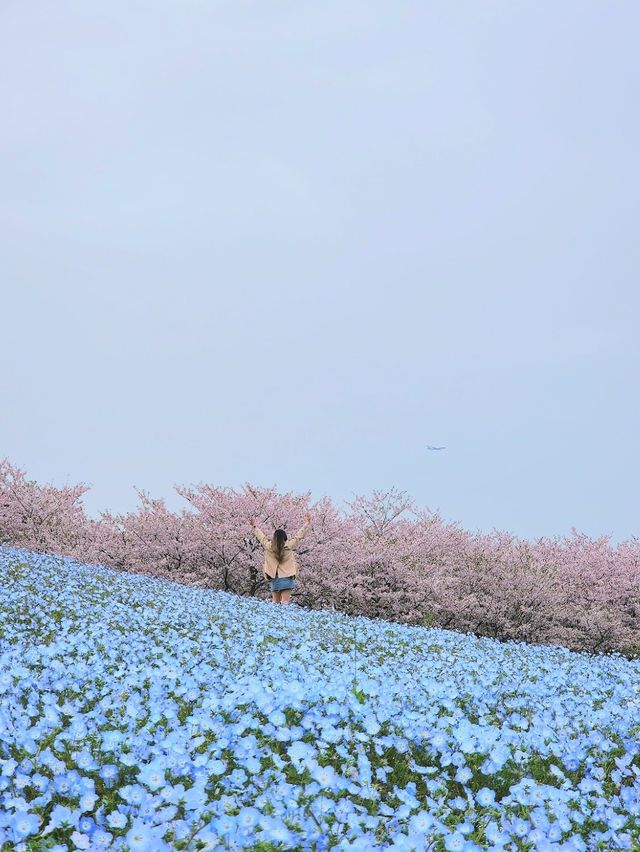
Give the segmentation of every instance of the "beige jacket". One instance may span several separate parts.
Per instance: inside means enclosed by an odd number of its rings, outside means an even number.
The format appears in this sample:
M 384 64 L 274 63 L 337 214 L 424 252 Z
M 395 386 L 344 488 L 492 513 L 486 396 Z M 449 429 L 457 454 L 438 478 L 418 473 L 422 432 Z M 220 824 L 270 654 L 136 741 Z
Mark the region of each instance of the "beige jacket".
M 253 528 L 255 534 L 265 549 L 265 556 L 263 570 L 266 578 L 274 579 L 276 575 L 276 569 L 278 577 L 291 577 L 296 576 L 298 569 L 298 564 L 293 551 L 300 542 L 311 524 L 305 523 L 296 534 L 285 542 L 282 561 L 278 561 L 272 549 L 272 542 L 257 526 Z

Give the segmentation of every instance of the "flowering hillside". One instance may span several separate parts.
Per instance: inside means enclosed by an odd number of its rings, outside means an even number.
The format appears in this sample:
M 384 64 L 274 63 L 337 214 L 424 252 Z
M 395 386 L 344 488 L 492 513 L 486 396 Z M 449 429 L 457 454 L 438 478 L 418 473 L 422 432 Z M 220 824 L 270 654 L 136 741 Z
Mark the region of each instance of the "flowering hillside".
M 187 504 L 180 512 L 169 511 L 164 502 L 139 491 L 139 509 L 121 516 L 104 511 L 98 520 L 87 517 L 81 500 L 88 487 L 81 485 L 58 488 L 27 479 L 26 473 L 3 458 L 0 462 L 0 543 L 73 558 L 80 561 L 261 599 L 270 596 L 262 571 L 264 553 L 248 521 L 254 517 L 265 530 L 298 530 L 307 511 L 312 511 L 313 523 L 298 551 L 301 563 L 293 599 L 308 609 L 336 609 L 347 615 L 381 618 L 398 623 L 454 629 L 480 637 L 554 645 L 600 653 L 619 651 L 629 658 L 640 657 L 640 539 L 636 537 L 613 546 L 606 535 L 593 540 L 574 529 L 571 537 L 529 541 L 495 530 L 490 534 L 471 533 L 418 506 L 404 493 L 393 489 L 355 498 L 344 513 L 326 497 L 311 505 L 309 494 L 284 493 L 247 484 L 238 490 L 204 484 L 174 489 Z
M 639 849 L 640 841 L 640 662 L 615 655 L 594 657 L 555 646 L 530 646 L 444 631 L 271 603 L 18 549 L 0 547 L 0 850 L 120 849 L 125 850 L 322 850 L 326 849 L 463 850 Z

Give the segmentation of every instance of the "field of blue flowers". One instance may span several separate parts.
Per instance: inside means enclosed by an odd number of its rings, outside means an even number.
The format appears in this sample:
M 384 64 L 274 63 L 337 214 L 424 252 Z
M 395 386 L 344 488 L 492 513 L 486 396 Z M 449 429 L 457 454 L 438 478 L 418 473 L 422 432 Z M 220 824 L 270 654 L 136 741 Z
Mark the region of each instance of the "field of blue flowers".
M 496 642 L 444 631 L 288 607 L 5 547 L 0 549 L 0 850 L 260 850 L 543 850 L 640 849 L 640 663 L 617 656 L 595 658 L 558 648 Z

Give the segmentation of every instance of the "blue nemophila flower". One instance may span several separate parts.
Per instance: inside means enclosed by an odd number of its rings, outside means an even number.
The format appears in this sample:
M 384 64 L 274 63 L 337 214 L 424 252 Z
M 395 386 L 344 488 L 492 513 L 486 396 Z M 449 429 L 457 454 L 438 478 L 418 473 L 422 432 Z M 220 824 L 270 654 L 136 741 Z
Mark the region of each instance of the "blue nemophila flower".
M 74 831 L 71 835 L 71 840 L 74 845 L 74 849 L 79 850 L 89 850 L 91 847 L 91 838 L 87 835 L 79 831 Z
M 240 809 L 238 816 L 236 818 L 239 826 L 243 829 L 250 829 L 257 825 L 260 819 L 260 811 L 256 808 L 249 806 Z
M 269 722 L 273 725 L 277 727 L 282 726 L 286 724 L 286 715 L 280 710 L 272 712 L 269 716 Z
M 511 831 L 518 837 L 522 838 L 527 836 L 530 830 L 530 824 L 522 819 L 515 819 L 512 823 Z
M 456 831 L 445 838 L 445 849 L 449 852 L 463 852 L 466 845 L 466 840 L 463 834 Z
M 432 828 L 435 822 L 434 817 L 428 811 L 422 810 L 410 818 L 409 826 L 412 832 L 425 834 L 428 830 Z
M 324 788 L 331 788 L 336 785 L 338 778 L 336 771 L 330 766 L 316 766 L 312 771 L 312 777 Z
M 212 821 L 211 826 L 216 831 L 223 836 L 228 835 L 236 830 L 236 821 L 234 817 L 225 814 Z
M 86 750 L 82 750 L 84 751 L 72 753 L 72 757 L 76 766 L 80 769 L 84 771 L 97 768 L 98 764 L 93 757 L 90 751 Z
M 156 834 L 151 827 L 146 826 L 143 824 L 136 824 L 126 833 L 126 841 L 131 852 L 151 852 L 156 848 L 157 838 Z
M 92 818 L 87 816 L 82 816 L 78 822 L 78 829 L 82 832 L 86 834 L 92 834 L 96 827 L 96 823 Z
M 43 833 L 47 834 L 58 828 L 76 827 L 81 816 L 80 810 L 73 810 L 67 806 L 59 804 L 55 804 L 50 812 L 48 823 Z
M 118 768 L 113 764 L 106 764 L 100 768 L 98 773 L 100 777 L 105 783 L 107 786 L 111 786 L 115 780 L 118 776 Z
M 13 833 L 15 841 L 21 840 L 37 832 L 41 823 L 41 819 L 37 814 L 18 811 L 10 820 L 9 825 Z
M 62 794 L 66 794 L 71 791 L 73 784 L 73 780 L 69 777 L 67 773 L 56 774 L 53 778 L 53 785 L 57 793 Z
M 219 834 L 213 829 L 208 827 L 200 830 L 195 836 L 195 840 L 198 844 L 198 848 L 204 850 L 210 850 L 213 852 L 219 847 L 221 838 Z
M 468 767 L 464 766 L 457 770 L 455 774 L 455 779 L 461 783 L 465 784 L 468 781 L 473 777 L 473 773 Z
M 492 806 L 495 802 L 495 792 L 487 787 L 482 787 L 476 794 L 476 802 L 483 807 L 487 807 Z
M 180 800 L 181 802 L 187 810 L 196 810 L 202 807 L 206 803 L 208 796 L 204 787 L 199 784 L 196 784 L 188 790 L 184 792 Z
M 165 778 L 166 766 L 164 761 L 160 760 L 155 760 L 142 767 L 138 773 L 137 778 L 140 784 L 144 785 L 154 791 L 165 785 Z
M 108 848 L 111 844 L 113 839 L 113 835 L 103 829 L 99 828 L 92 834 L 91 840 L 94 848 L 97 849 Z
M 51 780 L 41 773 L 36 772 L 31 776 L 30 780 L 31 786 L 40 792 L 44 792 L 49 785 L 50 781 Z
M 82 812 L 93 810 L 97 801 L 98 797 L 95 793 L 91 792 L 86 792 L 79 796 L 79 807 Z
M 265 840 L 278 844 L 290 845 L 292 840 L 292 834 L 289 828 L 288 828 L 281 819 L 268 817 L 263 820 L 264 827 L 263 830 L 263 836 Z
M 118 811 L 111 813 L 107 815 L 106 820 L 107 824 L 113 829 L 121 829 L 126 826 L 128 821 L 126 815 Z
M 119 792 L 119 796 L 127 803 L 139 806 L 144 801 L 147 794 L 143 786 L 139 784 L 131 784 L 120 788 Z
M 5 760 L 0 760 L 0 769 L 3 776 L 10 777 L 15 773 L 18 763 L 15 759 L 10 758 Z

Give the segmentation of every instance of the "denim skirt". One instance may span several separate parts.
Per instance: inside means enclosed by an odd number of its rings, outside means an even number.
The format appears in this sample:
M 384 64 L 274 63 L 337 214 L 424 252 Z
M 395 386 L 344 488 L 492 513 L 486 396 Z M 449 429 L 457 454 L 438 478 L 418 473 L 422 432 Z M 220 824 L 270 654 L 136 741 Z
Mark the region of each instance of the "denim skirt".
M 285 589 L 293 589 L 295 577 L 277 577 L 270 580 L 270 585 L 271 591 L 279 591 Z

